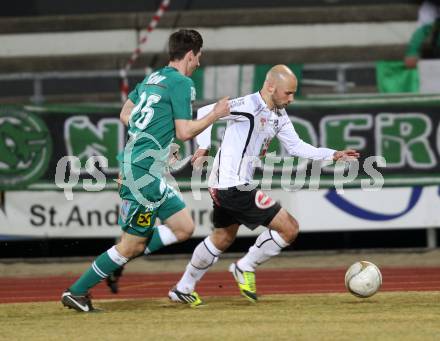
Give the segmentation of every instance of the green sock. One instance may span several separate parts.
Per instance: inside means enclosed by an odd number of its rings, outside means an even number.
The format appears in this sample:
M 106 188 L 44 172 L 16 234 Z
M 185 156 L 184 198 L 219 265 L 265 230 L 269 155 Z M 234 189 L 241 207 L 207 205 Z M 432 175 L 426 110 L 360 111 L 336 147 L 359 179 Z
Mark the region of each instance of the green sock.
M 96 258 L 89 269 L 84 272 L 83 275 L 68 289 L 75 295 L 83 295 L 87 294 L 89 290 L 100 282 L 105 278 L 123 265 L 129 260 L 119 254 L 114 246 L 113 247 Z
M 147 255 L 160 249 L 165 246 L 173 244 L 179 241 L 174 234 L 166 225 L 160 225 L 153 227 L 153 232 L 150 240 L 147 247 L 144 252 Z

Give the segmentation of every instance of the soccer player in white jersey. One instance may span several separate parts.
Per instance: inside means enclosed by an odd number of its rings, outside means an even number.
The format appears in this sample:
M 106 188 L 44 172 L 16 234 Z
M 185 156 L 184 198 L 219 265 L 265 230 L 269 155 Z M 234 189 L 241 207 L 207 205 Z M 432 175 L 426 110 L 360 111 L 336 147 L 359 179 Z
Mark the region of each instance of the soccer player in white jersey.
M 204 303 L 195 291 L 196 284 L 221 255 L 234 241 L 239 227 L 242 224 L 252 230 L 262 225 L 268 228 L 258 236 L 255 243 L 249 250 L 246 255 L 231 265 L 229 269 L 236 281 L 242 295 L 252 302 L 257 302 L 255 275 L 256 267 L 279 253 L 296 239 L 299 229 L 298 222 L 280 204 L 258 189 L 249 190 L 248 184 L 252 182 L 254 171 L 253 160 L 267 149 L 271 139 L 276 136 L 291 155 L 316 160 L 333 160 L 358 158 L 359 154 L 354 150 L 337 151 L 326 148 L 317 148 L 301 140 L 295 130 L 285 110 L 286 106 L 293 102 L 297 86 L 297 79 L 291 70 L 285 65 L 275 65 L 267 74 L 261 91 L 230 101 L 231 115 L 225 118 L 228 122 L 221 145 L 215 158 L 209 181 L 209 191 L 213 200 L 214 211 L 213 213 L 214 231 L 196 247 L 183 275 L 175 287 L 170 290 L 169 297 L 173 301 L 186 303 L 193 307 Z M 199 148 L 191 161 L 197 162 L 201 156 L 207 155 L 210 144 L 211 126 L 197 137 Z M 212 104 L 198 109 L 198 118 L 203 117 L 212 109 Z

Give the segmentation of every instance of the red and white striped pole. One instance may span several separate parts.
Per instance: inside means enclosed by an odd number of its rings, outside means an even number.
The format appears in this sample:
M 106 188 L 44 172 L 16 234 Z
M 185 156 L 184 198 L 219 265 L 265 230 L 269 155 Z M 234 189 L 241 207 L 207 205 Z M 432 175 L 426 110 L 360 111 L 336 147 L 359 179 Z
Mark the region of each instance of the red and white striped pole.
M 127 99 L 129 89 L 128 78 L 128 72 L 131 68 L 134 63 L 138 58 L 141 52 L 141 46 L 147 42 L 149 34 L 155 29 L 157 25 L 164 13 L 168 8 L 171 0 L 163 0 L 160 5 L 158 9 L 150 22 L 146 30 L 146 34 L 140 39 L 137 46 L 130 57 L 125 67 L 120 70 L 120 74 L 121 80 L 120 87 L 121 99 L 124 103 Z

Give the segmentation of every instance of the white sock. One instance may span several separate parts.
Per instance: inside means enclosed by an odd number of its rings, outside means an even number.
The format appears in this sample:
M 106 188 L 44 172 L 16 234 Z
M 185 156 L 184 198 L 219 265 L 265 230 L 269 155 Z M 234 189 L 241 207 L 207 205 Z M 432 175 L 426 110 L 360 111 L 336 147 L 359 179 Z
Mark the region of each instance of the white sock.
M 194 291 L 196 284 L 203 276 L 208 270 L 211 266 L 217 262 L 218 258 L 222 251 L 218 250 L 212 242 L 208 236 L 202 242 L 198 244 L 193 253 L 191 260 L 188 264 L 184 273 L 182 277 L 176 286 L 177 290 L 189 294 Z
M 273 230 L 267 229 L 257 237 L 255 244 L 252 246 L 250 248 L 246 255 L 237 262 L 238 267 L 244 271 L 256 272 L 255 271 L 256 266 L 261 264 L 265 262 L 272 257 L 278 255 L 285 246 L 286 248 L 289 244 L 279 235 L 279 233 Z
M 155 242 L 151 243 L 150 248 L 148 247 L 144 250 L 144 254 L 147 255 L 160 249 L 164 247 L 178 242 L 177 238 L 170 228 L 165 225 L 159 225 L 154 228 L 157 230 L 158 237 L 160 238 L 160 242 Z
M 126 264 L 129 260 L 129 259 L 121 255 L 118 250 L 117 251 L 115 244 L 113 247 L 106 251 L 108 255 L 112 261 L 120 266 L 122 266 Z

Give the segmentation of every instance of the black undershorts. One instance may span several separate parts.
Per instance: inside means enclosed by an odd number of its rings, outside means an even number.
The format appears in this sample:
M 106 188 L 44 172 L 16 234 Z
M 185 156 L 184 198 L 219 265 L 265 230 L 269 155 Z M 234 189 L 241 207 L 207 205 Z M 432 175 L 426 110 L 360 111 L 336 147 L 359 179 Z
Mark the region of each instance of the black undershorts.
M 232 187 L 225 189 L 208 188 L 214 203 L 213 220 L 214 228 L 224 228 L 234 224 L 242 224 L 252 230 L 261 225 L 267 227 L 272 220 L 281 209 L 281 205 L 262 191 L 257 189 L 249 191 L 240 190 L 236 187 Z

